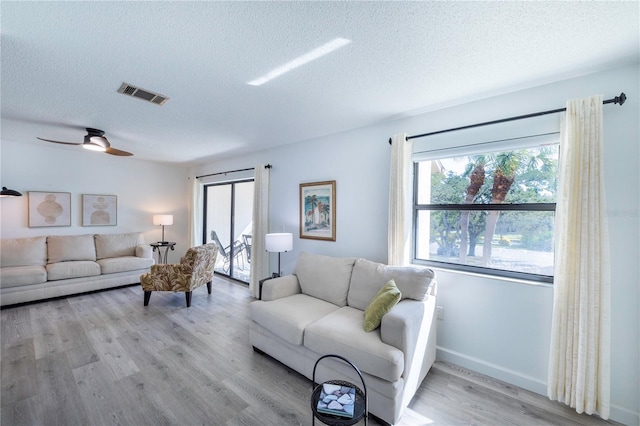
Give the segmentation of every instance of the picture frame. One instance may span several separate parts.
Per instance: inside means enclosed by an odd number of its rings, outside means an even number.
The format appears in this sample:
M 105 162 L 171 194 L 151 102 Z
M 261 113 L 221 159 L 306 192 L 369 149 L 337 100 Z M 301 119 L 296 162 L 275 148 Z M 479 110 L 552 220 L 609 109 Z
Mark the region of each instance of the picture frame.
M 300 183 L 300 239 L 306 239 L 336 241 L 336 180 L 319 182 L 305 183 Z
M 82 194 L 82 226 L 117 226 L 117 195 Z
M 71 226 L 71 193 L 67 192 L 28 191 L 28 227 L 32 228 L 39 227 L 62 227 Z

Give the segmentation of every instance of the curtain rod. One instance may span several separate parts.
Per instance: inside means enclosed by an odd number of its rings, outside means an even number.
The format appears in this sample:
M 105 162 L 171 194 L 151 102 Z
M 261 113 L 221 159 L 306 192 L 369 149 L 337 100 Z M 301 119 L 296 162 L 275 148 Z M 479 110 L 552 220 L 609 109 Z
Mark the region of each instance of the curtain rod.
M 229 173 L 233 173 L 245 171 L 255 170 L 255 166 L 250 168 L 240 169 L 228 171 L 209 174 L 198 176 L 196 176 L 196 179 L 200 179 L 200 178 L 213 176 L 218 175 L 225 175 Z M 272 164 L 269 164 L 265 165 L 265 168 L 268 169 L 272 168 Z
M 566 111 L 566 107 L 563 108 L 545 111 L 523 115 L 506 118 L 485 122 L 437 131 L 411 136 L 407 136 L 406 140 L 424 137 L 449 132 L 468 129 L 482 126 L 495 124 L 540 116 L 555 113 Z M 612 103 L 622 105 L 624 104 L 627 98 L 623 91 L 619 96 L 603 101 L 603 104 L 608 104 Z M 389 137 L 389 145 L 393 140 Z

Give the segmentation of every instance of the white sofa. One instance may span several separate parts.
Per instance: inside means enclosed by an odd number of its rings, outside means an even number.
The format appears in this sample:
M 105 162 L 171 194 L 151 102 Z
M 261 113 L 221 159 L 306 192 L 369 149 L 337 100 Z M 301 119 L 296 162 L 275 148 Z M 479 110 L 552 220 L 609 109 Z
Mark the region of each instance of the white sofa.
M 312 378 L 314 364 L 321 355 L 336 354 L 345 357 L 357 366 L 363 374 L 367 389 L 370 413 L 390 424 L 397 423 L 434 361 L 436 350 L 436 326 L 435 322 L 436 289 L 435 273 L 431 269 L 415 267 L 392 267 L 362 259 L 332 257 L 301 253 L 292 275 L 265 281 L 263 287 L 263 300 L 250 302 L 250 341 L 254 348 L 269 355 L 307 377 Z M 370 332 L 364 332 L 364 311 L 376 294 L 392 278 L 402 294 L 401 301 L 382 317 L 381 326 Z M 316 381 L 347 380 L 361 387 L 356 373 L 349 365 L 337 359 L 328 358 L 321 363 L 316 372 Z
M 0 305 L 2 306 L 45 299 L 130 284 L 139 283 L 141 274 L 148 272 L 154 262 L 151 247 L 145 244 L 142 233 L 127 233 L 125 234 L 93 234 L 66 236 L 43 236 L 30 238 L 6 239 L 1 240 L 0 261 Z

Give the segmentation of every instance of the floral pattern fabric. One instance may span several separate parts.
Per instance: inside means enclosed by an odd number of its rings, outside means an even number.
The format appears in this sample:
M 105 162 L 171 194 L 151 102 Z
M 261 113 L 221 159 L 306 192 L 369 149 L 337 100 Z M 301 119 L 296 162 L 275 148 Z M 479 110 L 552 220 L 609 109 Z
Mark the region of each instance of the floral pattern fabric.
M 164 291 L 189 292 L 198 287 L 211 281 L 213 277 L 215 263 L 218 251 L 216 245 L 212 243 L 190 248 L 179 264 L 160 264 L 152 265 L 149 273 L 141 275 L 140 280 L 142 287 L 144 291 Z

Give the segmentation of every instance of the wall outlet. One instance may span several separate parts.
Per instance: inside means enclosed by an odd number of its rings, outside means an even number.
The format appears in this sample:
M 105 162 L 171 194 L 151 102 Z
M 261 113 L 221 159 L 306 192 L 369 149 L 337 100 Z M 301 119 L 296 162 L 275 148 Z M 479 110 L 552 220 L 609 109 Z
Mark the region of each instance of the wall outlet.
M 437 306 L 436 309 L 437 319 L 439 320 L 443 320 L 444 318 L 444 307 L 441 306 Z

